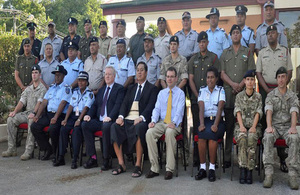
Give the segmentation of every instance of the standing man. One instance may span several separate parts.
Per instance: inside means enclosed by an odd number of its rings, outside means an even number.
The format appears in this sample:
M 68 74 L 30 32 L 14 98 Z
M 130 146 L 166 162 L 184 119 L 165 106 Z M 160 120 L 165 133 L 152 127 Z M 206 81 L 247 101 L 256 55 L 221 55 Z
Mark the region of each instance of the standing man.
M 279 34 L 276 25 L 271 25 L 267 28 L 266 35 L 267 33 L 268 46 L 262 49 L 259 53 L 257 61 L 256 68 L 257 77 L 259 84 L 259 91 L 262 95 L 263 107 L 265 106 L 265 100 L 268 93 L 278 86 L 277 81 L 274 76 L 279 67 L 285 67 L 287 70 L 287 84 L 289 83 L 292 76 L 293 66 L 292 67 L 291 57 L 289 53 L 288 48 L 281 46 L 278 42 L 278 38 Z M 285 149 L 279 148 L 278 147 L 277 152 L 280 159 L 280 170 L 284 172 L 288 172 L 288 168 L 285 162 L 286 157 L 287 159 L 287 154 L 285 153 Z M 267 128 L 266 120 L 265 119 L 266 115 L 264 115 L 262 119 L 262 123 L 263 129 Z
M 103 55 L 98 52 L 99 50 L 99 46 L 98 39 L 97 37 L 93 37 L 90 42 L 89 45 L 91 55 L 85 60 L 84 67 L 84 71 L 86 71 L 89 75 L 89 88 L 94 94 L 95 95 L 97 94 L 99 89 L 103 86 L 104 82 L 104 70 L 107 63 L 106 59 Z
M 288 75 L 287 71 L 285 67 L 280 67 L 276 73 L 276 78 L 278 87 L 273 90 L 267 95 L 266 102 L 265 110 L 267 117 L 267 127 L 264 134 L 263 141 L 264 147 L 263 156 L 263 160 L 265 172 L 265 178 L 263 184 L 264 188 L 268 188 L 272 187 L 273 181 L 273 177 L 274 169 L 273 171 L 274 159 L 274 144 L 277 138 L 281 138 L 285 139 L 286 143 L 289 148 L 287 161 L 289 180 L 289 184 L 290 188 L 294 190 L 298 190 L 299 186 L 298 174 L 297 171 L 299 160 L 299 135 L 296 128 L 299 111 L 299 101 L 296 94 L 287 88 L 288 79 Z
M 73 89 L 76 87 L 77 87 L 77 78 L 80 71 L 83 71 L 83 62 L 79 59 L 77 57 L 79 47 L 78 46 L 75 42 L 71 41 L 68 45 L 68 58 L 61 63 L 62 66 L 66 69 L 68 73 L 65 77 L 64 79 L 64 83 L 68 85 Z
M 62 40 L 57 36 L 55 32 L 56 30 L 56 26 L 54 22 L 52 21 L 51 20 L 48 24 L 48 32 L 49 36 L 45 38 L 42 42 L 41 50 L 39 56 L 40 54 L 40 59 L 44 59 L 46 56 L 45 51 L 45 47 L 47 43 L 51 43 L 51 44 L 53 48 L 53 58 L 57 60 L 59 59 L 59 54 L 62 44 Z
M 61 123 L 64 118 L 68 106 L 67 106 L 71 98 L 72 94 L 71 89 L 63 82 L 64 78 L 68 73 L 62 65 L 58 65 L 55 71 L 52 71 L 52 74 L 55 74 L 55 83 L 49 89 L 45 95 L 43 101 L 39 107 L 37 112 L 33 119 L 33 123 L 31 126 L 32 133 L 34 136 L 41 150 L 41 151 L 45 151 L 44 156 L 41 157 L 41 160 L 49 160 L 52 153 L 56 154 L 56 150 L 58 146 Z M 46 132 L 42 130 L 49 125 L 48 131 L 51 139 L 51 145 L 49 142 L 49 138 Z
M 113 66 L 117 72 L 117 74 L 115 82 L 120 84 L 124 86 L 124 88 L 127 88 L 132 82 L 133 84 L 135 73 L 135 68 L 134 63 L 131 57 L 128 57 L 126 54 L 126 41 L 123 39 L 119 39 L 116 44 L 117 46 L 117 55 L 115 56 L 111 56 L 107 64 L 107 66 Z
M 209 38 L 208 41 L 209 41 L 208 50 L 218 55 L 218 57 L 219 59 L 223 51 L 224 50 L 229 47 L 230 47 L 230 45 L 227 34 L 223 28 L 219 28 L 218 26 L 220 14 L 218 9 L 216 8 L 211 8 L 211 10 L 209 14 L 205 17 L 209 20 L 210 27 L 211 28 L 206 31 L 207 33 Z
M 34 149 L 34 138 L 31 132 L 30 127 L 33 121 L 32 120 L 36 113 L 42 100 L 45 93 L 46 93 L 46 89 L 42 83 L 40 78 L 41 74 L 41 69 L 37 64 L 31 67 L 32 73 L 32 80 L 33 84 L 26 88 L 13 112 L 10 113 L 7 122 L 8 144 L 8 149 L 2 153 L 3 158 L 4 157 L 16 156 L 17 152 L 16 143 L 18 127 L 21 123 L 28 123 L 28 130 L 26 143 L 25 150 L 24 154 L 20 157 L 22 161 L 23 160 L 29 160 Z M 26 111 L 22 112 L 23 107 L 26 107 Z
M 163 60 L 166 56 L 170 54 L 169 42 L 171 35 L 168 34 L 166 30 L 167 29 L 167 25 L 166 20 L 164 17 L 159 17 L 157 21 L 157 25 L 159 33 L 158 38 L 157 36 L 154 40 L 155 47 L 155 53 Z
M 31 22 L 27 24 L 28 32 L 28 37 L 30 41 L 31 47 L 31 51 L 33 55 L 39 59 L 40 59 L 40 53 L 42 42 L 38 39 L 35 37 L 36 33 L 36 29 L 34 29 L 38 26 L 33 22 Z M 25 52 L 24 48 L 25 40 L 27 38 L 23 39 L 18 53 L 19 55 L 23 55 Z
M 105 56 L 106 60 L 108 57 L 108 50 L 110 45 L 110 41 L 113 39 L 109 36 L 107 36 L 108 27 L 107 26 L 107 22 L 105 21 L 100 21 L 99 28 L 100 35 L 99 42 L 99 50 L 98 52 L 104 56 Z
M 242 46 L 250 48 L 250 49 L 253 53 L 255 49 L 255 34 L 254 30 L 249 27 L 245 25 L 246 17 L 246 13 L 248 10 L 246 6 L 242 5 L 238 5 L 235 9 L 236 13 L 236 19 L 237 25 L 239 25 L 242 30 L 242 35 L 241 44 Z M 232 45 L 232 43 L 230 35 L 229 36 L 228 40 L 229 38 L 230 45 Z
M 185 103 L 185 94 L 180 88 L 176 86 L 177 80 L 178 79 L 177 74 L 176 68 L 172 67 L 169 67 L 166 72 L 167 88 L 160 91 L 156 102 L 155 107 L 152 112 L 152 116 L 151 121 L 148 126 L 149 128 L 146 134 L 146 139 L 148 150 L 149 158 L 151 165 L 150 171 L 146 174 L 146 178 L 152 178 L 159 175 L 158 151 L 157 146 L 157 140 L 165 133 L 166 151 L 166 167 L 165 180 L 169 180 L 172 179 L 175 168 L 175 155 L 176 141 L 175 136 L 181 133 L 181 123 L 183 118 Z
M 216 67 L 219 73 L 220 71 L 220 63 L 217 55 L 207 50 L 208 43 L 208 36 L 206 32 L 202 31 L 198 36 L 197 40 L 200 51 L 189 60 L 188 65 L 189 84 L 192 92 L 190 99 L 191 101 L 191 107 L 193 119 L 193 135 L 198 135 L 198 128 L 200 124 L 199 115 L 198 97 L 199 91 L 201 86 L 206 86 L 206 73 L 208 68 L 212 66 Z M 199 166 L 198 147 L 194 147 L 194 158 L 196 161 L 192 162 L 197 166 Z
M 178 79 L 176 79 L 176 85 L 181 89 L 183 89 L 187 82 L 188 77 L 187 70 L 187 62 L 186 58 L 182 56 L 178 53 L 179 43 L 179 38 L 176 36 L 172 36 L 169 41 L 170 49 L 171 54 L 166 57 L 165 58 L 162 63 L 161 68 L 160 75 L 159 79 L 161 80 L 161 84 L 162 88 L 167 88 L 166 77 L 166 73 L 168 68 L 173 66 L 176 70 L 176 75 L 178 75 Z
M 68 46 L 71 41 L 77 44 L 78 46 L 81 37 L 80 36 L 76 34 L 78 22 L 76 18 L 70 17 L 68 20 L 68 27 L 69 35 L 64 38 L 63 41 L 60 52 L 60 61 L 63 61 L 68 58 Z
M 147 34 L 144 39 L 144 48 L 145 52 L 142 56 L 138 58 L 137 63 L 137 64 L 140 62 L 145 62 L 147 66 L 148 71 L 147 72 L 147 81 L 149 81 L 152 85 L 153 83 L 156 87 L 160 88 L 160 83 L 159 78 L 160 74 L 161 58 L 157 55 L 154 52 L 154 40 L 152 35 L 151 34 Z
M 187 60 L 188 62 L 192 55 L 193 55 L 200 51 L 197 43 L 198 33 L 194 30 L 191 29 L 192 20 L 191 19 L 191 14 L 187 11 L 185 11 L 182 15 L 182 23 L 183 29 L 174 34 L 179 38 L 179 47 L 178 51 L 180 55 L 184 56 Z
M 25 90 L 27 86 L 29 86 L 32 80 L 31 74 L 31 70 L 32 66 L 38 64 L 38 59 L 36 56 L 32 55 L 31 49 L 32 47 L 31 42 L 29 38 L 25 38 L 22 43 L 24 52 L 22 55 L 17 56 L 16 62 L 15 65 L 15 70 L 14 74 L 15 80 L 19 88 L 17 88 L 17 98 L 19 98 L 21 97 L 21 93 Z
M 265 22 L 258 26 L 258 27 L 256 31 L 256 42 L 255 49 L 257 56 L 258 54 L 258 52 L 263 48 L 268 46 L 267 34 L 266 31 L 269 25 L 275 25 L 277 28 L 278 34 L 279 34 L 277 39 L 278 39 L 279 44 L 288 48 L 287 38 L 286 35 L 285 26 L 280 21 L 276 20 L 275 16 L 275 12 L 274 3 L 271 1 L 267 1 L 264 5 L 264 14 Z
M 124 96 L 124 89 L 121 84 L 115 83 L 116 74 L 116 70 L 111 66 L 107 66 L 105 69 L 105 85 L 99 89 L 98 95 L 96 97 L 95 101 L 91 107 L 88 112 L 84 117 L 84 121 L 81 125 L 83 131 L 84 139 L 86 143 L 86 151 L 88 156 L 90 157 L 88 161 L 84 164 L 84 168 L 89 169 L 94 167 L 98 167 L 95 145 L 95 141 L 94 133 L 101 130 L 103 133 L 103 161 L 102 170 L 107 170 L 111 168 L 111 164 L 110 160 L 111 156 L 111 147 L 112 149 L 110 134 L 110 128 L 117 118 Z
M 86 19 L 84 22 L 84 25 L 85 37 L 81 37 L 81 38 L 78 45 L 79 47 L 78 56 L 77 54 L 78 59 L 82 60 L 82 62 L 85 62 L 86 58 L 91 55 L 90 54 L 89 43 L 93 37 L 91 33 L 92 28 L 92 24 L 90 19 Z
M 137 60 L 145 51 L 144 50 L 144 37 L 146 36 L 146 32 L 145 34 L 144 30 L 145 25 L 145 21 L 144 17 L 140 16 L 138 16 L 136 20 L 136 25 L 137 33 L 130 38 L 129 45 L 129 50 L 128 55 L 132 57 L 134 63 L 136 66 Z
M 53 45 L 50 43 L 46 43 L 44 47 L 44 52 L 45 58 L 42 59 L 39 63 L 39 65 L 41 69 L 41 78 L 43 83 L 48 90 L 50 86 L 50 85 L 54 83 L 55 77 L 51 72 L 55 70 L 55 69 L 59 63 L 53 56 Z
M 112 56 L 117 54 L 116 48 L 117 46 L 117 41 L 120 39 L 124 39 L 126 43 L 126 52 L 129 44 L 129 40 L 131 40 L 125 36 L 126 27 L 126 23 L 125 20 L 122 19 L 116 24 L 117 36 L 114 37 L 111 41 L 109 47 L 108 54 L 108 58 L 110 58 Z
M 225 116 L 226 135 L 225 150 L 225 160 L 224 164 L 225 168 L 231 167 L 231 152 L 233 136 L 233 132 L 235 120 L 234 113 L 233 114 L 236 94 L 242 91 L 245 84 L 243 80 L 244 73 L 250 70 L 255 69 L 255 65 L 254 61 L 253 54 L 250 49 L 245 47 L 241 45 L 241 41 L 242 35 L 240 26 L 236 25 L 233 25 L 230 32 L 231 37 L 233 45 L 228 48 L 224 50 L 220 59 L 221 67 L 221 77 L 224 82 L 224 86 L 226 98 L 225 109 L 224 108 Z

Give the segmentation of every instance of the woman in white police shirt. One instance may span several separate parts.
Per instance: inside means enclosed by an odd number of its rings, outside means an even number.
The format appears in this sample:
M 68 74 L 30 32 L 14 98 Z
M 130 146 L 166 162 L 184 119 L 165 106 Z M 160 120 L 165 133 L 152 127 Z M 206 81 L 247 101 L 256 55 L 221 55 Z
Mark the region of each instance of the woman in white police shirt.
M 196 180 L 200 180 L 207 177 L 206 170 L 206 159 L 207 141 L 208 143 L 209 151 L 210 163 L 209 167 L 208 180 L 212 182 L 215 181 L 215 167 L 217 148 L 217 140 L 223 137 L 225 129 L 225 125 L 223 120 L 224 112 L 223 110 L 225 102 L 225 92 L 222 86 L 216 86 L 218 79 L 218 70 L 214 67 L 208 67 L 206 77 L 207 86 L 201 87 L 199 91 L 199 95 L 198 98 L 200 125 L 198 129 L 198 144 L 200 165 L 200 169 L 198 173 L 195 177 Z

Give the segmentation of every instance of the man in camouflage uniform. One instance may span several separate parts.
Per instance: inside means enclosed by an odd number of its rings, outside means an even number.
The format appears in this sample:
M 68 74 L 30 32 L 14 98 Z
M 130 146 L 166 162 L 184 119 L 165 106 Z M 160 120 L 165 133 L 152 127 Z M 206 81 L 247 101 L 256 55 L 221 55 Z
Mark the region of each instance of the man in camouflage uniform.
M 299 187 L 299 182 L 297 176 L 298 176 L 297 169 L 299 157 L 299 135 L 296 128 L 297 120 L 297 116 L 299 113 L 299 101 L 295 93 L 287 88 L 287 79 L 288 81 L 287 71 L 285 67 L 281 67 L 276 71 L 276 76 L 278 87 L 273 90 L 267 95 L 266 102 L 265 111 L 267 118 L 267 127 L 264 134 L 263 143 L 264 144 L 263 161 L 265 169 L 265 179 L 263 185 L 266 188 L 270 188 L 273 182 L 272 177 L 274 172 L 273 168 L 274 160 L 274 144 L 277 138 L 285 139 L 286 143 L 289 148 L 287 161 L 289 180 L 289 184 L 292 190 L 297 190 Z
M 240 177 L 239 182 L 242 184 L 247 183 L 252 185 L 252 171 L 255 166 L 256 148 L 258 139 L 261 137 L 261 126 L 259 120 L 262 116 L 262 102 L 261 95 L 254 90 L 255 80 L 255 70 L 248 70 L 244 76 L 244 80 L 246 89 L 239 93 L 236 97 L 235 103 L 234 114 L 238 121 L 235 125 L 235 140 L 236 140 L 239 153 L 238 154 L 238 160 L 240 168 Z
M 79 47 L 78 56 L 77 54 L 78 59 L 82 60 L 83 64 L 87 58 L 91 55 L 89 47 L 89 44 L 93 37 L 92 33 L 91 32 L 92 28 L 92 24 L 90 19 L 86 19 L 84 22 L 84 26 L 85 36 L 81 37 L 81 38 L 78 45 Z
M 33 121 L 33 118 L 35 115 L 46 91 L 45 86 L 41 82 L 41 70 L 39 65 L 35 65 L 31 68 L 32 74 L 32 78 L 33 84 L 26 88 L 22 94 L 21 98 L 13 112 L 10 113 L 7 122 L 8 144 L 8 149 L 2 153 L 3 157 L 17 156 L 16 143 L 16 139 L 18 127 L 21 123 L 28 123 L 28 133 L 26 143 L 26 148 L 24 153 L 21 157 L 21 160 L 28 160 L 30 157 L 34 149 L 34 138 L 31 132 L 30 127 Z M 25 105 L 26 111 L 20 113 Z

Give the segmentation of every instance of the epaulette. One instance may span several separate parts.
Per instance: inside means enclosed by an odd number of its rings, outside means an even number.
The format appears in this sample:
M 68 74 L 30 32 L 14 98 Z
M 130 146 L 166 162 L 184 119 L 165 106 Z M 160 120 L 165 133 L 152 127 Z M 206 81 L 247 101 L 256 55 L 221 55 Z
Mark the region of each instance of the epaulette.
M 78 91 L 79 89 L 79 87 L 78 87 L 73 90 L 74 91 Z M 67 84 L 66 88 L 68 86 Z
M 261 23 L 260 25 L 258 25 L 257 29 L 262 25 Z
M 248 27 L 249 30 L 254 31 L 251 27 Z
M 201 89 L 202 88 L 206 88 L 206 85 L 204 85 L 199 88 Z
M 286 26 L 280 21 L 278 21 L 278 23 L 284 26 Z
M 182 32 L 180 31 L 182 30 L 178 31 L 173 35 L 177 35 L 175 34 Z
M 66 84 L 65 83 L 65 87 L 70 87 L 70 85 Z
M 108 36 L 108 38 L 112 39 L 112 37 Z
M 56 85 L 54 84 L 56 83 L 52 83 L 49 87 L 49 88 Z
M 221 31 L 225 32 L 225 29 L 224 28 L 220 28 Z
M 161 60 L 161 57 L 159 55 L 155 54 L 160 60 Z

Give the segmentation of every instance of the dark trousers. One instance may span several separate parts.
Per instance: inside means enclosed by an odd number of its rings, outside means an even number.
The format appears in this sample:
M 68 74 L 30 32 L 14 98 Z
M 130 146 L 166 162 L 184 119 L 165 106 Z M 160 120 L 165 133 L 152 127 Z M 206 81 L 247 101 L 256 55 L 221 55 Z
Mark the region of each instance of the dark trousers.
M 86 151 L 88 156 L 91 156 L 96 155 L 95 142 L 95 138 L 94 133 L 101 130 L 103 134 L 102 141 L 103 139 L 103 147 L 102 149 L 103 153 L 103 157 L 106 159 L 110 158 L 112 145 L 111 146 L 110 139 L 110 128 L 112 124 L 112 122 L 108 122 L 102 123 L 104 122 L 97 120 L 99 119 L 93 119 L 88 122 L 84 121 L 81 125 L 84 138 L 86 145 Z
M 74 127 L 74 125 L 76 121 L 78 118 L 73 112 L 72 114 L 68 120 L 66 126 L 61 126 L 60 132 L 59 145 L 59 154 L 60 156 L 64 156 L 65 154 L 65 152 L 68 146 L 69 140 L 69 135 L 71 130 L 73 129 L 72 136 L 72 141 L 73 157 L 73 161 L 77 161 L 79 155 L 80 147 L 82 143 L 83 137 L 82 128 L 81 130 L 81 125 Z
M 191 108 L 193 120 L 193 136 L 198 135 L 198 128 L 200 124 L 199 115 L 199 107 L 197 103 L 193 103 L 192 101 Z M 197 144 L 196 145 L 193 141 L 194 147 L 194 159 L 197 160 L 199 159 L 199 156 Z
M 234 109 L 229 108 L 225 108 L 224 110 L 225 116 L 225 124 L 226 132 L 225 149 L 225 161 L 230 162 L 231 162 L 231 155 L 232 145 L 234 129 L 235 120 L 236 120 L 233 113 Z
M 50 120 L 54 117 L 55 113 L 51 113 L 47 112 L 36 122 L 34 122 L 31 126 L 31 130 L 39 146 L 42 151 L 51 150 L 55 153 L 59 142 L 59 138 L 61 123 L 65 115 L 61 114 L 58 118 L 55 124 L 50 124 Z M 51 139 L 52 146 L 50 145 L 49 140 L 47 133 L 42 130 L 49 125 L 48 131 Z

